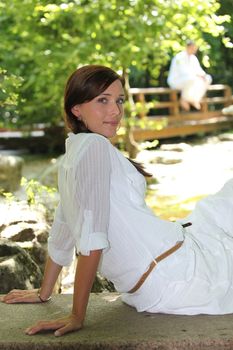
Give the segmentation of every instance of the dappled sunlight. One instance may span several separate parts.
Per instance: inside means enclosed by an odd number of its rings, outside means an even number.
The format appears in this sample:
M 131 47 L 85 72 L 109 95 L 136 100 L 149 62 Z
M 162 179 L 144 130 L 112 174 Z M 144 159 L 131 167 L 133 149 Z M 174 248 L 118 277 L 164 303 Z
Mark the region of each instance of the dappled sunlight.
M 153 190 L 149 190 L 146 197 L 146 201 L 149 206 L 154 212 L 158 216 L 164 219 L 171 221 L 175 221 L 182 218 L 186 217 L 194 208 L 197 201 L 205 196 L 201 196 L 191 197 L 185 200 L 179 200 L 179 198 L 175 196 L 157 196 Z
M 119 294 L 115 294 L 113 293 L 104 295 L 106 294 L 102 293 L 102 299 L 104 299 L 106 301 L 111 302 L 115 302 L 120 296 Z
M 29 206 L 25 203 L 21 201 L 22 202 L 9 202 L 1 197 L 0 210 L 1 215 L 0 220 L 0 228 L 6 226 L 10 223 L 12 222 L 12 217 L 14 218 L 14 222 L 16 223 L 25 222 L 33 223 L 40 222 L 38 223 L 43 222 L 43 218 L 45 214 L 45 210 L 42 206 L 34 208 L 33 206 Z M 13 227 L 12 232 L 14 229 Z M 8 229 L 11 230 L 11 228 Z M 35 209 L 37 210 L 32 210 Z
M 220 142 L 216 137 L 206 138 L 206 143 L 195 145 L 186 149 L 182 152 L 176 152 L 181 161 L 173 163 L 165 163 L 169 156 L 169 151 L 163 151 L 163 159 L 161 156 L 161 150 L 156 150 L 148 152 L 142 152 L 138 158 L 142 161 L 147 164 L 147 168 L 153 175 L 156 180 L 156 183 L 149 183 L 146 199 L 147 203 L 157 215 L 165 219 L 174 220 L 185 217 L 194 207 L 196 202 L 202 198 L 219 190 L 227 180 L 233 177 L 233 141 Z
M 12 216 L 12 212 L 11 210 L 13 209 L 16 220 L 17 221 L 21 221 L 25 220 L 24 217 L 24 213 L 17 204 L 13 202 L 11 203 L 7 203 L 7 201 L 2 199 L 2 203 L 0 203 L 1 221 L 1 223 L 2 225 L 9 222 Z

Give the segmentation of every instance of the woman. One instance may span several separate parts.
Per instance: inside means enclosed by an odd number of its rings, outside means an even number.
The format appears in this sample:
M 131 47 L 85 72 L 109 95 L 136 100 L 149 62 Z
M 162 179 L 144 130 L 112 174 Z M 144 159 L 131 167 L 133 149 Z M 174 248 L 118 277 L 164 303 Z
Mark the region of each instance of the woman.
M 49 256 L 40 290 L 24 291 L 13 290 L 4 297 L 3 301 L 7 303 L 30 302 L 45 302 L 49 300 L 62 266 L 71 264 L 75 249 L 79 254 L 74 284 L 73 307 L 70 314 L 61 319 L 39 322 L 26 330 L 26 334 L 34 334 L 44 329 L 55 330 L 55 335 L 60 336 L 68 332 L 81 329 L 83 325 L 90 291 L 97 271 L 113 282 L 117 290 L 121 293 L 123 301 L 141 311 L 194 315 L 199 313 L 218 314 L 233 312 L 233 270 L 233 235 L 233 181 L 229 181 L 219 193 L 200 201 L 193 213 L 183 222 L 174 223 L 158 219 L 146 205 L 144 200 L 145 182 L 142 168 L 126 159 L 108 140 L 115 135 L 123 114 L 124 92 L 124 80 L 112 70 L 102 66 L 89 65 L 76 70 L 67 81 L 64 104 L 67 124 L 72 131 L 66 142 L 66 152 L 59 170 L 59 184 L 60 200 L 50 234 L 48 246 Z

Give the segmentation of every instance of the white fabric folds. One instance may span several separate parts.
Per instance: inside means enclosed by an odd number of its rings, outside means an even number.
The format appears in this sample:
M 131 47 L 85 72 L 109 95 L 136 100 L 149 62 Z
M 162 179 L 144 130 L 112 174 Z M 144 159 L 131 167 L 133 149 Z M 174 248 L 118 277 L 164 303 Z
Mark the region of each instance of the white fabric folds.
M 107 248 L 109 245 L 106 233 L 102 232 L 93 232 L 93 221 L 92 212 L 88 210 L 84 210 L 84 220 L 80 237 L 80 238 L 81 239 L 76 241 L 76 247 L 78 252 L 83 255 L 89 255 L 91 250 L 95 250 Z
M 91 250 L 104 249 L 109 246 L 107 235 L 109 222 L 109 193 L 111 166 L 109 156 L 106 152 L 106 142 L 110 142 L 103 137 L 95 135 L 78 135 L 70 134 L 66 144 L 66 153 L 63 158 L 59 168 L 58 184 L 60 196 L 60 203 L 57 209 L 51 231 L 48 246 L 49 254 L 54 261 L 61 265 L 67 265 L 71 263 L 74 249 L 75 247 L 76 252 L 83 255 L 89 255 Z
M 48 252 L 53 261 L 62 266 L 67 266 L 71 264 L 73 258 L 75 241 L 69 229 L 67 224 L 62 220 L 61 209 L 60 203 L 55 213 L 55 217 L 51 228 L 49 237 L 48 242 Z

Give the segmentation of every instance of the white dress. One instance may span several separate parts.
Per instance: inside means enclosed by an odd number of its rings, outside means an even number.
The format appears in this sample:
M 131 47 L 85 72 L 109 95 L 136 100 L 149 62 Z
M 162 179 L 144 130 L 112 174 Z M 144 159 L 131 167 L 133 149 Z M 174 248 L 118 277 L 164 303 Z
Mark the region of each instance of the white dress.
M 182 51 L 175 56 L 172 60 L 168 76 L 168 84 L 171 88 L 181 90 L 181 94 L 183 99 L 191 103 L 194 102 L 200 102 L 212 80 L 211 76 L 205 73 L 205 72 L 201 67 L 199 61 L 195 55 L 189 55 L 186 51 Z M 206 77 L 204 79 L 200 77 L 200 76 Z
M 94 249 L 103 249 L 99 270 L 101 274 L 113 282 L 117 290 L 121 293 L 123 301 L 141 311 L 181 314 L 196 314 L 200 313 L 219 314 L 233 312 L 233 180 L 228 182 L 221 191 L 199 202 L 191 215 L 181 222 L 191 221 L 192 225 L 184 230 L 180 222 L 174 223 L 157 218 L 144 202 L 145 188 L 145 179 L 126 158 L 105 137 L 95 134 L 70 134 L 66 142 L 66 152 L 59 170 L 59 188 L 61 200 L 56 212 L 50 235 L 48 247 L 51 259 L 61 265 L 69 265 L 73 258 L 74 249 L 86 256 Z M 133 294 L 127 293 L 147 269 L 152 260 L 180 240 L 185 240 L 181 248 L 158 264 L 140 288 Z

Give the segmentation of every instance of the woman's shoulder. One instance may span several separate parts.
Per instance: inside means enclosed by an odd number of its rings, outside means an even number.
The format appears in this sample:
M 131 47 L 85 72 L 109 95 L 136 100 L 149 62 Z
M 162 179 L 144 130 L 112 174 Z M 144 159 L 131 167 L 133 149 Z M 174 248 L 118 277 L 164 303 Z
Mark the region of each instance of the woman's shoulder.
M 83 146 L 86 150 L 90 150 L 91 152 L 95 149 L 102 150 L 107 150 L 108 148 L 108 151 L 112 149 L 113 147 L 109 139 L 99 134 L 95 133 L 86 133 L 83 137 L 84 142 Z
M 80 143 L 81 141 L 83 144 L 100 143 L 110 144 L 110 141 L 105 137 L 99 134 L 95 133 L 81 133 L 77 134 L 69 133 L 68 136 L 68 138 L 74 142 Z
M 82 155 L 87 153 L 92 152 L 93 149 L 109 149 L 113 148 L 113 146 L 109 140 L 103 136 L 95 133 L 85 133 L 75 134 L 71 133 L 68 135 L 67 150 L 68 151 L 77 154 Z
M 69 133 L 66 142 L 66 149 L 65 156 L 63 161 L 63 165 L 70 166 L 71 165 L 78 164 L 84 156 L 102 154 L 106 154 L 105 149 L 109 154 L 110 147 L 113 147 L 108 139 L 98 134 L 92 133 L 78 133 L 80 134 Z
M 86 134 L 88 138 L 90 141 L 91 142 L 97 142 L 109 144 L 110 143 L 109 139 L 105 137 L 102 135 L 95 133 L 88 133 Z

